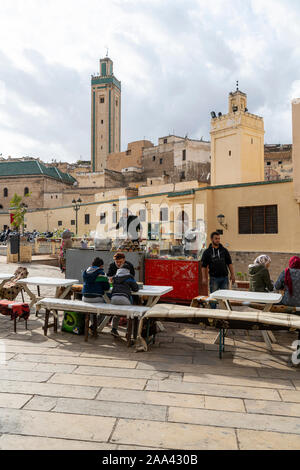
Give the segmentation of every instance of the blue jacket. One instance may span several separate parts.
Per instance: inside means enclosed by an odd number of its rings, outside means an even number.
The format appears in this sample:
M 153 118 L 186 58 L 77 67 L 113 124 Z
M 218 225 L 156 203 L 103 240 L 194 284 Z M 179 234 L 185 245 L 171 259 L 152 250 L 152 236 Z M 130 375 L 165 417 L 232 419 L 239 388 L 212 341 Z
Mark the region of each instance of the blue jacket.
M 90 298 L 101 296 L 110 289 L 110 285 L 103 269 L 98 267 L 91 266 L 83 272 L 83 281 L 84 281 L 82 293 L 85 297 Z

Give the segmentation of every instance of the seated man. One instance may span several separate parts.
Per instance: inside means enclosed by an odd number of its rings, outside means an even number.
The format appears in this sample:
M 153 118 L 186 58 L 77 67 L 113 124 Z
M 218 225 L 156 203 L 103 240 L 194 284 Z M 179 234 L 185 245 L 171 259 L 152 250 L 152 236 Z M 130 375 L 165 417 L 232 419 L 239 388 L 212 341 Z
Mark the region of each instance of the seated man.
M 132 301 L 131 292 L 137 292 L 139 289 L 138 285 L 135 280 L 132 276 L 129 269 L 123 268 L 118 269 L 116 274 L 113 278 L 113 287 L 111 295 L 111 304 L 116 305 L 131 305 Z M 116 337 L 120 336 L 119 335 L 117 330 L 118 328 L 120 317 L 118 316 L 114 316 L 112 322 L 112 327 L 111 334 Z
M 132 277 L 135 277 L 135 270 L 132 264 L 128 261 L 126 261 L 125 255 L 119 252 L 114 255 L 113 260 L 114 258 L 114 262 L 110 264 L 107 274 L 107 275 L 111 283 L 111 278 L 116 275 L 117 271 L 121 268 L 125 268 L 129 270 Z
M 83 272 L 83 280 L 84 282 L 82 292 L 82 299 L 84 302 L 95 303 L 104 303 L 105 301 L 103 297 L 104 293 L 110 289 L 110 285 L 104 271 L 103 267 L 104 263 L 103 260 L 97 257 L 93 260 L 92 265 Z M 97 322 L 98 326 L 100 324 L 103 318 L 103 315 L 99 315 Z M 89 328 L 93 329 L 93 325 Z

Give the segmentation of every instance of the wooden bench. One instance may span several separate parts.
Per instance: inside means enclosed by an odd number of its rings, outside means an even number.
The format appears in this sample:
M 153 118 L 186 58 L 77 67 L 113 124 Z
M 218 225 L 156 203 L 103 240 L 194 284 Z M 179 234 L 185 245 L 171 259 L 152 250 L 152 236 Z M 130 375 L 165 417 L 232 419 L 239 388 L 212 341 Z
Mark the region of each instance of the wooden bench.
M 88 337 L 90 316 L 93 315 L 93 336 L 97 337 L 97 315 L 102 314 L 108 316 L 120 316 L 127 317 L 128 321 L 127 326 L 127 332 L 126 336 L 127 344 L 129 347 L 135 339 L 136 341 L 139 321 L 142 317 L 149 309 L 148 307 L 138 306 L 132 305 L 128 306 L 124 305 L 115 305 L 103 303 L 89 303 L 77 300 L 49 298 L 45 298 L 40 300 L 37 304 L 40 308 L 45 308 L 44 334 L 46 336 L 49 329 L 53 327 L 55 332 L 57 332 L 58 326 L 58 311 L 72 311 L 84 314 L 85 316 L 85 341 L 88 341 Z M 52 312 L 54 319 L 53 324 L 49 324 L 49 319 Z
M 225 330 L 230 329 L 278 330 L 298 331 L 298 338 L 300 341 L 300 316 L 291 314 L 254 311 L 243 312 L 217 309 L 196 308 L 178 305 L 166 304 L 157 304 L 146 313 L 140 321 L 138 333 L 138 343 L 137 350 L 147 351 L 149 345 L 153 343 L 155 339 L 155 335 L 149 335 L 146 333 L 150 330 L 151 322 L 162 321 L 180 322 L 200 325 L 214 327 L 220 330 L 219 337 L 219 357 L 222 358 L 222 354 L 225 349 Z

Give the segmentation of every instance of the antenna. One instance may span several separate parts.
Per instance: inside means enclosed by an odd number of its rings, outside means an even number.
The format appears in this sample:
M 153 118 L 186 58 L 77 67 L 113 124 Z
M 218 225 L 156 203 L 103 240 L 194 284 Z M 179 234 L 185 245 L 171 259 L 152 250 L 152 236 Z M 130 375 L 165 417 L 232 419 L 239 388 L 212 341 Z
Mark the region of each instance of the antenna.
M 105 46 L 106 50 L 107 50 L 106 57 L 108 57 L 108 49 L 109 51 L 108 46 Z

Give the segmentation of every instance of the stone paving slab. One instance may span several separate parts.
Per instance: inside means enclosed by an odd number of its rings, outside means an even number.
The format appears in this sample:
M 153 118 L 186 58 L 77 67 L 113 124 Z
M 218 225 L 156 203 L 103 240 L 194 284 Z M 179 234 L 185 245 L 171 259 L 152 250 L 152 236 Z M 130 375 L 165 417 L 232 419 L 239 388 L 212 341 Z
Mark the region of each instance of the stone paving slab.
M 82 375 L 89 375 L 102 376 L 117 377 L 145 379 L 149 379 L 151 378 L 159 380 L 170 379 L 171 376 L 173 380 L 182 380 L 182 374 L 174 372 L 164 372 L 153 370 L 124 369 L 112 368 L 107 368 L 84 366 L 80 366 L 75 370 L 75 374 Z
M 67 439 L 58 439 L 46 437 L 28 436 L 9 434 L 0 435 L 0 450 L 75 450 L 114 450 L 118 447 L 112 444 L 108 444 L 88 441 L 83 441 Z
M 24 394 L 2 393 L 1 393 L 0 394 L 0 408 L 10 408 L 19 409 L 21 408 L 30 400 L 31 396 L 29 393 L 28 395 Z
M 173 423 L 162 423 L 134 420 L 127 420 L 121 419 L 117 424 L 111 439 L 111 443 L 148 446 L 171 449 L 195 449 L 197 450 L 238 449 L 235 431 L 228 428 L 219 428 L 211 426 L 205 426 L 185 425 Z
M 56 374 L 50 379 L 49 383 L 72 385 L 76 385 L 98 387 L 103 387 L 105 386 L 113 388 L 123 388 L 140 390 L 144 389 L 147 380 L 141 379 L 121 378 L 117 377 L 113 377 L 105 376 L 107 377 L 95 376 L 82 375 L 68 374 Z
M 233 377 L 229 377 L 220 375 L 212 374 L 198 374 L 200 375 L 192 374 L 194 375 L 185 373 L 183 380 L 184 382 L 199 383 L 211 383 L 235 385 L 254 387 L 270 388 L 283 389 L 287 389 L 294 390 L 295 388 L 292 382 L 288 380 L 272 378 L 268 379 L 264 378 L 255 378 Z
M 202 425 L 221 426 L 232 428 L 271 431 L 294 434 L 300 434 L 300 419 L 292 417 L 284 417 L 255 414 L 220 411 L 180 408 L 170 407 L 168 421 Z
M 116 360 L 106 359 L 90 359 L 82 357 L 73 357 L 65 356 L 61 353 L 57 355 L 53 355 L 45 356 L 41 355 L 19 354 L 14 358 L 18 361 L 24 361 L 55 364 L 60 364 L 83 365 L 96 366 L 124 368 L 129 368 L 133 369 L 136 367 L 137 363 L 133 361 Z
M 185 395 L 184 401 L 181 394 L 171 393 L 163 393 L 147 391 L 142 391 L 122 389 L 102 388 L 96 399 L 99 400 L 108 400 L 126 403 L 135 403 L 159 405 L 172 406 L 184 406 L 198 408 L 204 408 L 205 404 L 204 397 L 199 395 Z
M 273 432 L 257 431 L 238 429 L 237 434 L 239 445 L 240 450 L 300 450 L 300 436 L 293 434 L 286 434 Z
M 52 375 L 52 373 L 40 372 L 27 371 L 11 370 L 1 370 L 0 379 L 3 380 L 30 382 L 46 382 Z
M 77 399 L 72 399 L 56 398 L 54 407 L 50 409 L 53 412 L 66 413 L 95 416 L 114 417 L 120 418 L 143 419 L 154 421 L 166 421 L 167 406 L 157 406 L 149 404 L 132 403 L 128 403 L 109 401 L 81 400 Z M 35 404 L 35 398 L 32 398 L 29 409 L 34 410 Z M 36 406 L 40 406 L 38 402 Z
M 0 433 L 5 434 L 11 434 L 46 437 L 91 441 L 107 442 L 115 424 L 115 418 L 98 417 L 79 415 L 73 414 L 73 415 L 61 413 L 50 413 L 35 411 L 7 409 L 2 408 L 0 411 Z
M 156 362 L 138 361 L 137 369 L 153 370 L 166 371 L 170 371 L 186 373 L 201 374 L 208 374 L 212 372 L 212 371 L 216 374 L 220 375 L 253 377 L 259 377 L 256 369 L 248 367 L 240 367 L 235 365 L 222 367 L 221 365 L 217 366 L 205 365 L 198 365 L 190 364 L 192 365 L 176 364 L 164 363 Z
M 277 402 L 253 400 L 245 400 L 245 405 L 247 413 L 254 413 L 276 415 L 289 416 L 296 417 L 300 417 L 300 404 L 283 402 Z
M 280 401 L 280 397 L 277 390 L 249 387 L 227 386 L 216 384 L 205 384 L 199 383 L 195 384 L 189 383 L 180 383 L 168 381 L 157 381 L 149 380 L 146 389 L 147 390 L 162 392 L 170 392 L 207 395 L 236 398 L 245 398 L 254 399 L 273 400 Z
M 0 392 L 7 393 L 19 393 L 26 394 L 63 397 L 78 398 L 94 399 L 100 389 L 96 387 L 85 386 L 65 385 L 49 383 L 27 382 L 10 381 L 4 380 L 0 380 Z
M 299 391 L 285 390 L 280 390 L 279 393 L 283 401 L 288 402 L 300 403 L 300 395 Z

